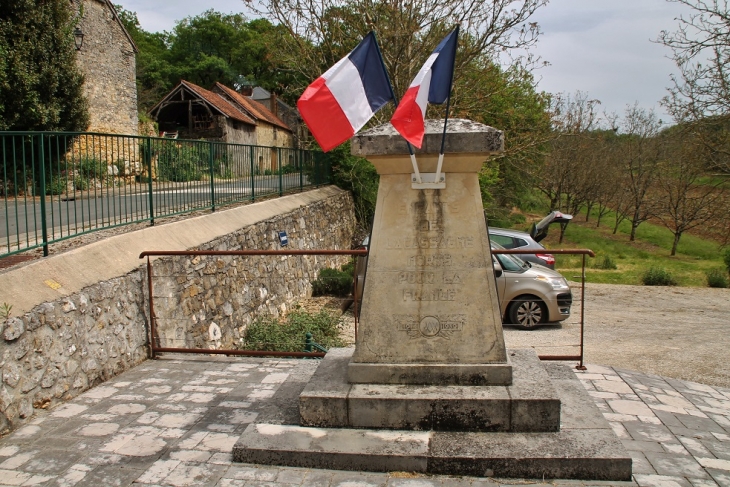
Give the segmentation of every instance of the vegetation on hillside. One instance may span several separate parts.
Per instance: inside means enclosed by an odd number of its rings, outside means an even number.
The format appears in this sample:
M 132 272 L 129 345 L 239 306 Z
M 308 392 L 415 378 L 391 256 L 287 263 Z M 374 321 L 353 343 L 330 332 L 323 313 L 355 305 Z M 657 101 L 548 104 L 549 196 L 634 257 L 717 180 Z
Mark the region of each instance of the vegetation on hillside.
M 85 130 L 89 123 L 87 104 L 82 91 L 83 77 L 77 67 L 73 33 L 77 12 L 71 11 L 68 0 L 49 0 L 42 2 L 30 0 L 3 0 L 0 10 L 0 130 L 23 130 L 74 131 Z

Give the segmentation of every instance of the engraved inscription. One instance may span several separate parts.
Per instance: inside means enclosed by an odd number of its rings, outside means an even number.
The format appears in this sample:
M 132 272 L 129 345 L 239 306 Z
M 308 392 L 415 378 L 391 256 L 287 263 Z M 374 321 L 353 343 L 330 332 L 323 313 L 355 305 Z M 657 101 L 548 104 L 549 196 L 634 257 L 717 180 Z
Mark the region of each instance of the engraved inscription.
M 442 282 L 445 284 L 461 284 L 461 278 L 458 274 L 454 273 L 444 273 L 442 277 Z
M 404 284 L 434 284 L 434 272 L 400 272 L 398 277 L 399 283 Z
M 438 289 L 403 289 L 403 301 L 409 302 L 410 301 L 454 301 L 458 293 L 457 289 L 447 288 L 440 288 Z
M 397 330 L 406 332 L 410 338 L 430 338 L 439 337 L 449 339 L 454 333 L 463 331 L 466 321 L 466 314 L 447 314 L 445 315 L 426 316 L 422 317 L 411 315 L 393 315 L 393 320 Z
M 419 325 L 419 329 L 422 335 L 428 337 L 432 337 L 438 334 L 441 328 L 441 324 L 437 318 L 431 316 L 427 316 L 420 321 Z
M 474 248 L 475 244 L 475 239 L 471 236 L 465 236 L 457 237 L 439 235 L 439 236 L 396 237 L 388 238 L 386 244 L 386 249 L 467 249 Z
M 435 254 L 433 255 L 420 255 L 410 256 L 408 262 L 409 267 L 451 267 L 453 264 L 453 259 L 451 254 Z

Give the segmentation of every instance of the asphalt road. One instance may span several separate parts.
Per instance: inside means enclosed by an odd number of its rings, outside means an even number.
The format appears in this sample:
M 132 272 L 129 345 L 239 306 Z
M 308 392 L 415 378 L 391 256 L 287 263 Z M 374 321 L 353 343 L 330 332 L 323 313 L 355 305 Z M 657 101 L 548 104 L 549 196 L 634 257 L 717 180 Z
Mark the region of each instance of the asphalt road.
M 149 218 L 150 212 L 150 202 L 149 193 L 144 185 L 135 185 L 99 190 L 92 189 L 69 197 L 63 195 L 46 198 L 46 222 L 50 239 L 55 239 L 102 227 L 124 224 Z M 0 242 L 6 241 L 10 235 L 11 244 L 17 243 L 18 235 L 22 246 L 28 237 L 33 245 L 41 236 L 42 219 L 40 198 L 19 199 L 0 200 Z M 212 206 L 210 182 L 193 182 L 189 183 L 154 183 L 152 203 L 155 217 L 163 216 Z M 250 177 L 239 180 L 216 181 L 214 189 L 216 206 L 249 198 L 252 191 Z M 254 196 L 279 192 L 279 176 L 257 176 L 253 188 Z M 301 182 L 298 174 L 287 174 L 282 177 L 281 185 L 284 191 L 299 187 L 301 183 L 307 184 L 306 177 Z M 2 245 L 0 253 L 7 249 L 7 245 Z

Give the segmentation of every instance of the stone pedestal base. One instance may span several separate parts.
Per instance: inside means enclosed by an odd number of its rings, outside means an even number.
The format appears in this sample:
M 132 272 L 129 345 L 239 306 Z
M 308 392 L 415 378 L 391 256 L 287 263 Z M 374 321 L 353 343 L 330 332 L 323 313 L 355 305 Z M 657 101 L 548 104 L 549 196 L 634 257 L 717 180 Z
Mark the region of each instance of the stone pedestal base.
M 513 385 L 509 387 L 470 387 L 452 386 L 436 387 L 351 385 L 346 382 L 344 368 L 351 352 L 345 348 L 329 352 L 300 397 L 299 404 L 302 424 L 315 424 L 323 427 L 295 425 L 251 424 L 233 448 L 233 460 L 239 462 L 317 468 L 370 471 L 406 471 L 439 474 L 549 479 L 554 478 L 624 481 L 631 479 L 631 458 L 577 378 L 567 367 L 555 364 L 541 365 L 532 351 L 520 350 L 509 351 L 514 373 Z M 454 423 L 477 431 L 452 431 Z
M 361 364 L 349 362 L 354 349 L 334 349 L 329 352 L 300 396 L 299 405 L 301 425 L 323 427 L 460 431 L 530 431 L 535 432 L 558 431 L 560 426 L 560 401 L 535 353 L 530 350 L 519 350 L 511 352 L 509 364 L 488 364 L 483 367 L 493 366 L 493 375 L 512 385 L 481 387 L 458 385 L 422 386 L 406 384 L 372 383 L 373 374 L 367 374 L 366 379 L 354 384 L 347 376 L 352 377 L 353 371 L 373 372 L 373 367 L 386 374 L 391 367 L 396 380 L 400 370 L 397 365 Z M 441 367 L 444 375 L 458 373 L 459 365 L 426 365 L 424 369 Z M 479 365 L 462 365 L 467 370 L 478 369 Z
M 400 384 L 423 385 L 436 384 L 451 385 L 486 386 L 506 386 L 512 384 L 512 367 L 508 360 L 508 364 L 393 364 L 359 363 L 350 362 L 347 366 L 347 378 L 350 383 L 357 384 Z

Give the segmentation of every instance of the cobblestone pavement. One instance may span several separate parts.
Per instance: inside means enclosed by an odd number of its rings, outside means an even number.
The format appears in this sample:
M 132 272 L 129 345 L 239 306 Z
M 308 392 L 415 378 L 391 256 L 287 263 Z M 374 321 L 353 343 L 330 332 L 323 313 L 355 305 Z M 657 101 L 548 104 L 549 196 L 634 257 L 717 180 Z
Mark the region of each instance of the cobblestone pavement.
M 680 487 L 730 486 L 730 390 L 600 366 L 589 366 L 586 372 L 575 372 L 634 458 L 634 482 L 607 482 L 474 478 L 417 475 L 405 473 L 365 473 L 233 464 L 230 450 L 250 422 L 297 423 L 298 411 L 290 406 L 314 371 L 318 362 L 303 360 L 239 359 L 210 357 L 184 358 L 175 357 L 149 361 L 50 411 L 40 411 L 28 424 L 0 440 L 0 485 L 117 486 L 280 486 L 405 487 L 526 485 Z

